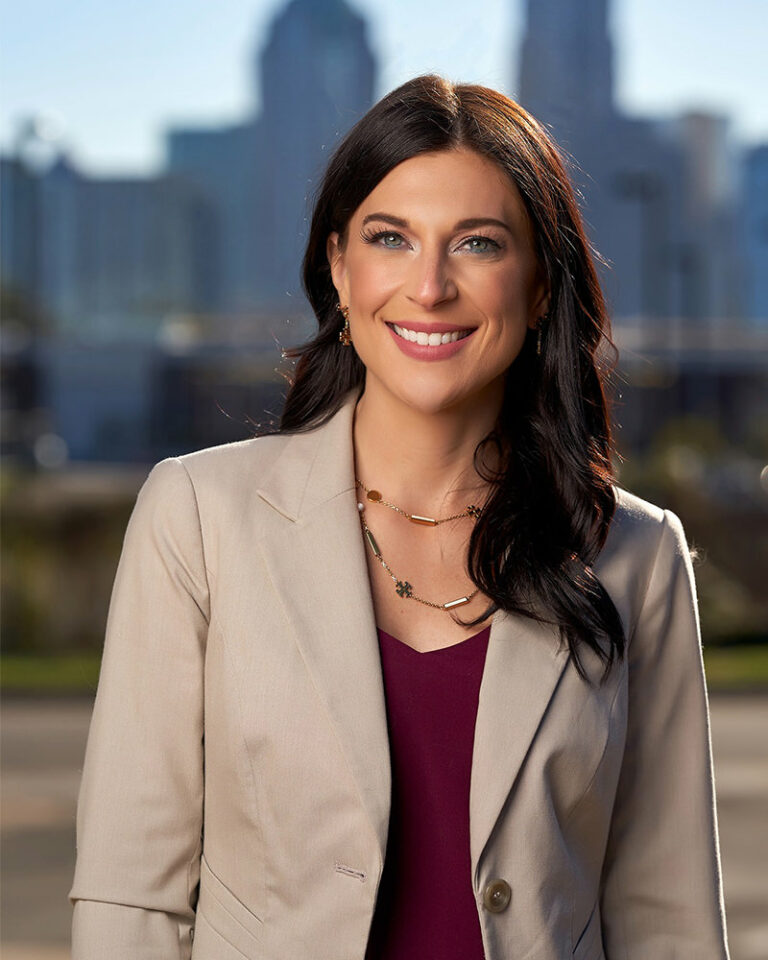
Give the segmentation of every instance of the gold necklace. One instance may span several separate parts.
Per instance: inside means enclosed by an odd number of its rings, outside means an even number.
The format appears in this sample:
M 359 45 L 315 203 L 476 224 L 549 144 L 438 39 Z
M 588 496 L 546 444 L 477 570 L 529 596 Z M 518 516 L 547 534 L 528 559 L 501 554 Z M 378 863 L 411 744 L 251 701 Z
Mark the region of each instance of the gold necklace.
M 363 502 L 358 502 L 358 508 L 361 522 L 365 537 L 375 557 L 381 564 L 395 584 L 397 595 L 404 599 L 413 599 L 423 604 L 433 608 L 449 611 L 454 608 L 468 604 L 479 591 L 478 587 L 468 595 L 443 603 L 436 603 L 420 597 L 413 593 L 413 588 L 410 582 L 400 579 L 393 572 L 384 558 L 376 540 L 365 519 L 364 513 L 365 509 Z M 423 523 L 434 526 L 446 520 L 470 515 L 476 519 L 480 514 L 480 509 L 470 504 L 464 512 L 453 517 L 438 520 L 420 517 L 412 522 Z M 366 490 L 370 502 L 383 502 L 411 520 L 415 516 L 409 514 L 397 507 L 382 500 L 380 492 L 373 490 L 369 492 L 359 481 L 355 482 Z M 372 498 L 369 494 L 378 494 L 378 499 Z
M 435 526 L 448 521 L 468 516 L 477 519 L 481 516 L 482 509 L 473 504 L 469 504 L 462 513 L 439 519 L 409 513 L 401 508 L 388 501 L 384 500 L 381 493 L 377 490 L 367 488 L 360 480 L 356 480 L 356 485 L 364 490 L 368 501 L 382 504 L 394 510 L 412 522 L 420 525 Z

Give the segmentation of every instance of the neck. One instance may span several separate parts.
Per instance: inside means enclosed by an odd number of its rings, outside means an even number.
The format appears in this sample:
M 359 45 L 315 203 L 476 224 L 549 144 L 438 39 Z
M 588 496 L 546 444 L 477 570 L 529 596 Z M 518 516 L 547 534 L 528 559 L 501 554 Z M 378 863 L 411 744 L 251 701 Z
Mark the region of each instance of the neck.
M 409 512 L 432 515 L 462 511 L 470 502 L 482 505 L 489 487 L 474 467 L 474 453 L 479 442 L 493 429 L 500 409 L 501 397 L 498 387 L 493 386 L 485 397 L 435 412 L 423 410 L 403 401 L 376 383 L 368 376 L 365 390 L 357 405 L 354 421 L 355 475 L 366 487 L 378 489 L 384 497 Z M 483 450 L 481 464 L 496 469 L 495 450 Z

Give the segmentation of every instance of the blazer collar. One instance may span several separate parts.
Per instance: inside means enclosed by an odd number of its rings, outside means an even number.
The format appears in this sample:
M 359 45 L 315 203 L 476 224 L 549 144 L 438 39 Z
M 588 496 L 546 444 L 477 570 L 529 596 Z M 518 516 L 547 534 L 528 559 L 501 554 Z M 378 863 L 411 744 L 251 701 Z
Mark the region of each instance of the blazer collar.
M 287 435 L 285 446 L 262 481 L 257 493 L 288 519 L 296 521 L 339 495 L 355 488 L 354 450 L 352 436 L 353 422 L 356 404 L 362 391 L 356 387 L 348 392 L 336 413 L 320 427 L 310 432 Z
M 336 414 L 321 427 L 307 433 L 291 435 L 257 492 L 283 516 L 261 526 L 259 545 L 296 642 L 333 723 L 376 836 L 383 864 L 387 842 L 390 807 L 391 771 L 385 697 L 375 618 L 354 485 L 353 415 L 359 392 L 351 391 Z M 499 815 L 513 792 L 519 772 L 570 656 L 555 627 L 499 610 L 493 617 L 476 718 L 470 792 L 470 833 L 473 880 L 477 882 L 480 861 Z

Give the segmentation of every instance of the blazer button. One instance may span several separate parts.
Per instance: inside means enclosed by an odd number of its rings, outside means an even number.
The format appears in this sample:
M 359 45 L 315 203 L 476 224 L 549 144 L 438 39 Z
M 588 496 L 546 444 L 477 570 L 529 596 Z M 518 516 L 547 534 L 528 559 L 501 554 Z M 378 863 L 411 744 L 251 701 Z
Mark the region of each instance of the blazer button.
M 505 910 L 509 904 L 511 899 L 511 889 L 509 884 L 503 879 L 495 879 L 487 884 L 483 892 L 483 904 L 490 912 L 499 913 Z

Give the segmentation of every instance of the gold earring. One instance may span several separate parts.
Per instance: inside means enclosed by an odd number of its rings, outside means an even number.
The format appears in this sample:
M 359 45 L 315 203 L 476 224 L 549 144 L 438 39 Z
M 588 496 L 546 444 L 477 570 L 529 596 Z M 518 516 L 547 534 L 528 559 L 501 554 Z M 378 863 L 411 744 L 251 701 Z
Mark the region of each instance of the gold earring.
M 340 303 L 337 306 L 337 311 L 343 314 L 344 320 L 344 325 L 341 332 L 339 334 L 339 341 L 345 346 L 350 346 L 352 343 L 348 318 L 349 314 L 349 307 L 347 306 L 342 307 Z

